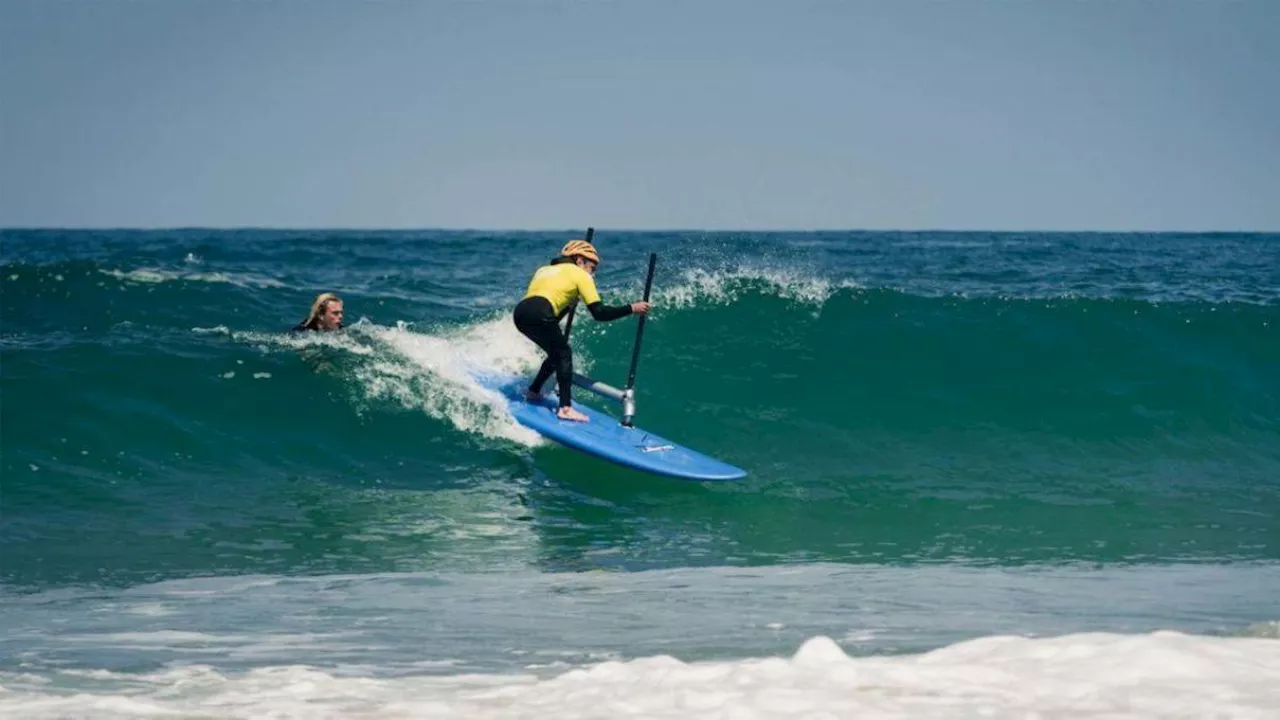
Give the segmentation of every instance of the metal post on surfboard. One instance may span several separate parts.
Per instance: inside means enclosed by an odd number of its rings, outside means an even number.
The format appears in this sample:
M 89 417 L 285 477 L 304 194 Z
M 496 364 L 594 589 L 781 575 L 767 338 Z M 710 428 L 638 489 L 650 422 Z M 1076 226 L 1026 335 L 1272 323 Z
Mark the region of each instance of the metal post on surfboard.
M 633 427 L 633 418 L 635 413 L 634 396 L 634 390 L 635 378 L 638 365 L 641 343 L 646 321 L 648 316 L 644 313 L 638 320 L 636 336 L 627 384 L 624 390 L 624 415 L 621 424 L 626 427 Z M 656 264 L 656 253 L 651 253 L 650 256 L 647 276 L 644 289 L 643 300 L 649 302 Z
M 572 307 L 571 307 L 568 313 L 564 331 L 564 335 L 566 340 L 569 338 L 576 309 L 576 304 Z M 594 229 L 593 227 L 589 227 L 586 232 L 585 239 L 587 243 L 593 243 Z

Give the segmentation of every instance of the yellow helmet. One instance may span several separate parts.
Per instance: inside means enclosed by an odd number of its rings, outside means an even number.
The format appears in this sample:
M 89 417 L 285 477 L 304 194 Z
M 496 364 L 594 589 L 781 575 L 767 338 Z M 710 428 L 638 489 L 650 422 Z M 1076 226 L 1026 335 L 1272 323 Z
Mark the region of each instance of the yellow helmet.
M 566 257 L 581 256 L 599 265 L 600 259 L 598 253 L 592 244 L 582 239 L 574 239 L 566 243 L 561 250 L 561 255 Z

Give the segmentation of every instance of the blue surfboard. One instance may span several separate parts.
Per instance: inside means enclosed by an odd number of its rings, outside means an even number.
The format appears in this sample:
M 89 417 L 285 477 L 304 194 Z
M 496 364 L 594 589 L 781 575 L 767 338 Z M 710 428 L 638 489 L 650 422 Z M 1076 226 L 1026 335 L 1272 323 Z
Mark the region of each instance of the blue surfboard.
M 572 405 L 591 419 L 587 423 L 562 420 L 556 416 L 558 401 L 545 395 L 537 402 L 530 402 L 523 396 L 529 380 L 513 376 L 476 374 L 476 379 L 481 385 L 502 395 L 516 421 L 550 439 L 569 447 L 634 469 L 683 480 L 704 481 L 727 481 L 741 479 L 747 474 L 744 470 L 698 452 L 638 427 L 625 428 L 617 418 L 576 402 Z

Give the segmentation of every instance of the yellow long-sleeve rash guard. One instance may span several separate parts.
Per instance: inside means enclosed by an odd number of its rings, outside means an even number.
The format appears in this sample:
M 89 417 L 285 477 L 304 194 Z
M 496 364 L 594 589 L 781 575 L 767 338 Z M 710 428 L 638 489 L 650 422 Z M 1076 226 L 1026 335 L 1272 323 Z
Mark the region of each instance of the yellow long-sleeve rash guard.
M 526 291 L 525 298 L 537 296 L 546 298 L 551 304 L 556 317 L 560 318 L 581 299 L 596 320 L 613 320 L 631 313 L 630 305 L 611 307 L 603 304 L 593 278 L 587 271 L 570 261 L 559 261 L 539 268 L 534 274 Z

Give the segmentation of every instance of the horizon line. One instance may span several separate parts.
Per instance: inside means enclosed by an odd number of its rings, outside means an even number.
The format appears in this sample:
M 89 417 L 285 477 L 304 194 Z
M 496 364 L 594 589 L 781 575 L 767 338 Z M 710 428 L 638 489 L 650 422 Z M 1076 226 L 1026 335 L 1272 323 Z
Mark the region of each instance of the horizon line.
M 155 226 L 101 225 L 13 225 L 0 227 L 0 232 L 23 231 L 116 231 L 143 232 L 214 231 L 223 232 L 260 231 L 295 232 L 395 232 L 540 233 L 566 233 L 584 232 L 586 228 L 615 233 L 947 233 L 1058 234 L 1280 234 L 1280 228 L 1271 230 L 1242 228 L 1186 229 L 1127 229 L 1105 228 L 1080 229 L 990 228 L 905 227 L 895 228 L 822 227 L 808 228 L 786 227 L 747 228 L 679 227 L 613 227 L 594 225 L 578 227 L 491 227 L 469 226 L 358 226 L 260 225 L 159 225 Z

